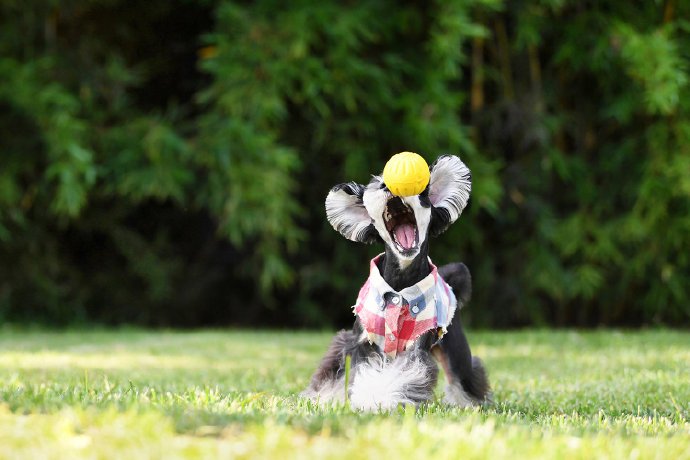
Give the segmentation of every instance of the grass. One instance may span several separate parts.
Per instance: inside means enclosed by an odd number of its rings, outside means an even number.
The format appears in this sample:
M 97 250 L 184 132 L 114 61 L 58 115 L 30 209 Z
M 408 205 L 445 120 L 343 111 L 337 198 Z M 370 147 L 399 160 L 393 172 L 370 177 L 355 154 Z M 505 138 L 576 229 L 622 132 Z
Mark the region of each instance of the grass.
M 319 408 L 296 396 L 304 388 L 332 334 L 222 331 L 180 332 L 112 331 L 32 332 L 0 329 L 0 458 L 300 458 L 432 458 L 436 459 L 509 458 L 629 458 L 690 459 L 690 333 L 667 330 L 638 332 L 597 331 L 584 333 L 568 331 L 470 332 L 474 353 L 483 358 L 489 370 L 496 404 L 486 408 L 462 411 L 436 402 L 418 409 L 402 408 L 389 414 L 361 414 L 343 407 Z

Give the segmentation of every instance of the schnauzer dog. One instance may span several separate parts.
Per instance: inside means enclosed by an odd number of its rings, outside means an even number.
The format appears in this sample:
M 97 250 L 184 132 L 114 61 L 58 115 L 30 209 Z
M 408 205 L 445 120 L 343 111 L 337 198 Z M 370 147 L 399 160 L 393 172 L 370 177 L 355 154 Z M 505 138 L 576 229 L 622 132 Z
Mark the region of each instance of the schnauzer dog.
M 471 278 L 468 268 L 462 263 L 455 263 L 436 268 L 428 257 L 429 238 L 443 233 L 460 215 L 468 201 L 471 189 L 471 172 L 457 156 L 440 156 L 430 167 L 430 184 L 418 195 L 403 197 L 393 195 L 380 176 L 374 176 L 367 186 L 353 182 L 335 185 L 326 198 L 327 219 L 334 228 L 349 240 L 365 243 L 383 242 L 386 251 L 370 261 L 370 276 L 360 291 L 353 309 L 356 317 L 353 329 L 340 331 L 335 337 L 303 395 L 320 403 L 345 400 L 345 357 L 350 355 L 352 369 L 348 395 L 352 407 L 364 410 L 390 410 L 401 404 L 418 404 L 433 399 L 438 377 L 437 360 L 443 368 L 447 379 L 444 401 L 449 404 L 465 407 L 483 404 L 489 397 L 489 384 L 482 361 L 472 355 L 460 321 L 460 310 L 469 300 L 471 293 Z

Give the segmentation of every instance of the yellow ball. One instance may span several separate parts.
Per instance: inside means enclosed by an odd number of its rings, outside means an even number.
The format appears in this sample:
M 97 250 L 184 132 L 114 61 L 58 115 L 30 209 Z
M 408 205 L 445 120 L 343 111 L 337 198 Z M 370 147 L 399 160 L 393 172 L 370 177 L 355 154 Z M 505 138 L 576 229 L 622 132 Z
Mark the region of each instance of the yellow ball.
M 430 178 L 430 173 L 428 165 L 424 159 L 416 153 L 410 152 L 402 152 L 392 156 L 385 166 L 382 174 L 384 182 L 388 188 L 394 195 L 404 197 L 418 195 L 425 189 L 429 182 Z

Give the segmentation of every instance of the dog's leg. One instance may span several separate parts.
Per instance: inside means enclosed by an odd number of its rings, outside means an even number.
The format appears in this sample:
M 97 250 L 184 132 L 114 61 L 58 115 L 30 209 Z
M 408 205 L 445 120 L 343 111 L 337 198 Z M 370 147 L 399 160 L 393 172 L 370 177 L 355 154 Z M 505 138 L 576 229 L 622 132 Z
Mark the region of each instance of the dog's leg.
M 464 407 L 483 403 L 489 399 L 490 387 L 484 366 L 480 359 L 472 356 L 469 344 L 463 330 L 459 311 L 458 311 L 442 340 L 432 350 L 433 355 L 440 363 L 444 369 L 448 382 L 445 400 L 449 403 Z M 439 272 L 445 281 L 452 287 L 458 301 L 459 307 L 469 302 L 471 294 L 471 276 L 467 267 L 463 263 L 447 264 L 439 268 Z
M 349 355 L 351 359 L 350 385 L 354 382 L 356 370 L 364 363 L 380 360 L 381 354 L 374 346 L 369 343 L 358 320 L 356 320 L 352 330 L 341 330 L 334 338 L 329 348 L 312 377 L 309 385 L 302 395 L 316 401 L 324 403 L 335 401 L 343 402 L 345 394 L 345 358 Z M 348 390 L 352 391 L 352 385 Z
M 443 338 L 432 350 L 434 356 L 442 366 L 446 375 L 448 383 L 446 390 L 445 401 L 450 404 L 466 407 L 480 404 L 489 400 L 490 387 L 484 366 L 480 359 L 472 356 L 470 348 L 461 325 L 459 314 L 456 315 Z
M 350 354 L 352 369 L 350 375 L 349 399 L 353 408 L 364 410 L 388 410 L 396 408 L 400 404 L 417 404 L 431 400 L 438 376 L 438 368 L 429 350 L 436 333 L 428 333 L 421 337 L 412 349 L 391 360 L 385 358 L 375 345 L 370 345 L 358 320 L 352 331 L 340 331 L 333 340 L 327 352 L 313 376 L 309 385 L 301 395 L 319 403 L 343 402 L 345 394 L 345 357 Z
M 345 392 L 344 383 L 344 363 L 347 350 L 351 348 L 356 339 L 352 331 L 345 330 L 341 330 L 334 338 L 329 348 L 312 377 L 309 385 L 306 390 L 302 392 L 302 396 L 307 397 L 315 401 L 323 403 L 334 401 L 344 401 Z

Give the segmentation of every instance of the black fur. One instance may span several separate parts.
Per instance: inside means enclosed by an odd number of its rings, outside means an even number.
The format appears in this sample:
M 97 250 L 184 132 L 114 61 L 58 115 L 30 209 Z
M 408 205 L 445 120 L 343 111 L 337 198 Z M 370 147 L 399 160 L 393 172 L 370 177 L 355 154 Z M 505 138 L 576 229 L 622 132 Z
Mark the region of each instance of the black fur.
M 426 239 L 421 246 L 419 255 L 415 258 L 409 266 L 402 270 L 398 262 L 393 249 L 386 245 L 384 255 L 379 262 L 379 270 L 383 278 L 394 290 L 399 291 L 418 282 L 428 276 L 430 272 L 427 255 L 428 251 L 428 239 Z
M 429 232 L 431 236 L 435 237 L 445 232 L 450 225 L 450 220 L 451 220 L 449 211 L 443 208 L 432 207 L 431 208 L 431 217 L 430 228 Z
M 438 268 L 439 275 L 452 287 L 458 301 L 462 306 L 468 303 L 471 297 L 472 292 L 471 275 L 469 270 L 464 263 L 451 263 Z

